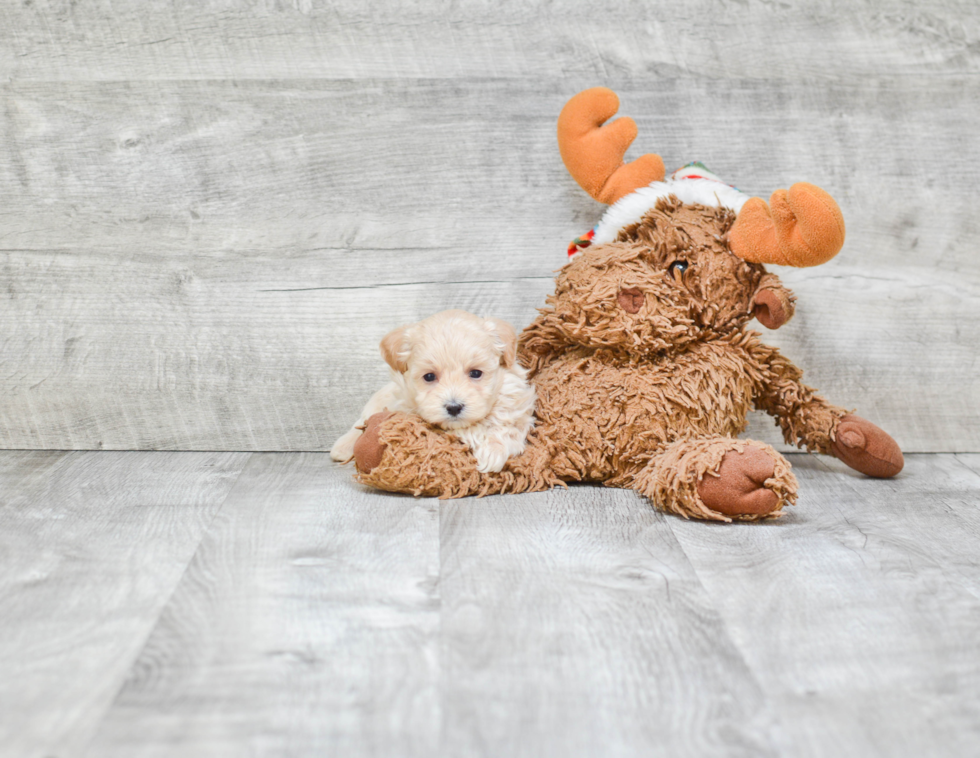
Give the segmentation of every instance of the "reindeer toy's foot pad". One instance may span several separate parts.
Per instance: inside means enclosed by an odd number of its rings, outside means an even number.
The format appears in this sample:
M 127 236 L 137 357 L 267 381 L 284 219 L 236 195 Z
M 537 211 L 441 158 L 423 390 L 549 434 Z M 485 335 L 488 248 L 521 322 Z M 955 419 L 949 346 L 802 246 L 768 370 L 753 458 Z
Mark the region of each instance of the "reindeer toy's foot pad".
M 866 475 L 879 478 L 887 478 L 897 475 L 904 466 L 904 459 L 901 450 L 893 438 L 873 423 L 861 417 L 851 414 L 842 418 L 837 428 L 831 447 L 833 455 L 850 467 Z
M 364 431 L 354 444 L 354 459 L 357 470 L 363 474 L 369 473 L 380 464 L 384 450 L 384 446 L 379 437 L 379 430 L 382 422 L 393 414 L 389 411 L 384 411 L 370 416 L 367 420 Z
M 766 487 L 766 482 L 774 478 L 776 471 L 776 461 L 766 450 L 756 447 L 747 447 L 743 450 L 733 450 L 725 454 L 715 474 L 705 474 L 697 485 L 698 494 L 708 507 L 729 517 L 763 517 L 777 510 L 781 504 L 779 495 L 772 489 Z

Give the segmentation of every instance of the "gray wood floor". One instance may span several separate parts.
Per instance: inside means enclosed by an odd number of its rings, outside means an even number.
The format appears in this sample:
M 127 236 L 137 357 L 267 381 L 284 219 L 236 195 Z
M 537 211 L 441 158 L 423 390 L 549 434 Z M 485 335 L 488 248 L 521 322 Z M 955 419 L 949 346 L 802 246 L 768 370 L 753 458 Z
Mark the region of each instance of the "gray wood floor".
M 980 455 L 911 455 L 902 476 L 889 482 L 866 480 L 828 458 L 792 456 L 801 485 L 800 504 L 778 522 L 727 526 L 688 522 L 656 512 L 634 493 L 579 486 L 545 493 L 443 502 L 368 492 L 320 453 L 63 452 L 7 451 L 0 458 L 0 756 L 16 758 L 55 756 L 735 756 L 975 756 L 980 736 Z

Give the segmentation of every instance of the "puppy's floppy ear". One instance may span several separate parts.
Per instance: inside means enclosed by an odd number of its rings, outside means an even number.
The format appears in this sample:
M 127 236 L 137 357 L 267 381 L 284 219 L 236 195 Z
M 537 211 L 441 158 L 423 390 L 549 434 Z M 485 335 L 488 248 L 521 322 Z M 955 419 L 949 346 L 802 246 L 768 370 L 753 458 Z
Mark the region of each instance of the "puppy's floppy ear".
M 509 323 L 499 319 L 487 319 L 484 326 L 495 338 L 494 348 L 501 355 L 501 365 L 505 368 L 512 368 L 516 360 L 517 344 L 517 337 L 514 329 Z
M 391 368 L 401 373 L 407 371 L 407 361 L 410 354 L 410 347 L 409 336 L 412 325 L 397 328 L 386 335 L 380 343 L 380 350 L 384 359 Z
M 785 287 L 775 275 L 766 273 L 762 278 L 750 302 L 750 309 L 757 320 L 769 329 L 777 329 L 791 319 L 795 310 L 795 297 L 790 290 Z

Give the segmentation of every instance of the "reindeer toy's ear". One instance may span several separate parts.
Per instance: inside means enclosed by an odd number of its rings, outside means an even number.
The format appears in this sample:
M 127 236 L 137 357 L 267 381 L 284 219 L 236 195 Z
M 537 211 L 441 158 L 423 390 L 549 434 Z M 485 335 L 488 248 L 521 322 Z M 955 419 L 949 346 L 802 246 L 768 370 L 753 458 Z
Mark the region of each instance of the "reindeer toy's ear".
M 766 273 L 762 278 L 750 302 L 750 309 L 756 319 L 768 329 L 777 329 L 789 321 L 795 312 L 795 296 L 781 282 L 777 276 Z

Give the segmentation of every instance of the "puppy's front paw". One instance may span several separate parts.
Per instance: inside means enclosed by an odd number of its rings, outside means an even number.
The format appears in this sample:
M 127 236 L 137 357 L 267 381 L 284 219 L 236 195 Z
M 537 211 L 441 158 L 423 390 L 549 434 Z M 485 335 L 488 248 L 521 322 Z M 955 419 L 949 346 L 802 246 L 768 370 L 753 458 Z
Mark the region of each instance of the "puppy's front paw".
M 348 463 L 353 457 L 355 444 L 362 433 L 360 429 L 352 429 L 337 440 L 330 450 L 330 455 L 333 460 L 340 463 Z
M 477 470 L 482 473 L 493 473 L 500 472 L 504 467 L 509 457 L 508 452 L 504 445 L 498 443 L 483 445 L 473 451 L 477 461 Z

